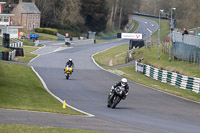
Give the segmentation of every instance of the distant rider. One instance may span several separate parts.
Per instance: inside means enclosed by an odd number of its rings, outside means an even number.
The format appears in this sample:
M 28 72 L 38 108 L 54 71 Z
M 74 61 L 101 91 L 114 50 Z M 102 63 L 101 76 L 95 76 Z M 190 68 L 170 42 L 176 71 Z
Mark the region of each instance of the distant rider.
M 189 34 L 186 28 L 184 28 L 184 30 L 182 34 L 182 35 L 186 35 L 184 34 L 188 35 Z
M 70 58 L 66 64 L 65 67 L 68 66 L 70 67 L 74 67 L 74 64 L 71 58 Z
M 120 82 L 116 83 L 115 85 L 111 87 L 111 93 L 115 92 L 113 91 L 116 87 L 120 86 L 118 87 L 123 87 L 126 89 L 124 91 L 125 93 L 122 99 L 125 100 L 127 95 L 128 95 L 129 87 L 129 85 L 127 83 L 127 79 L 126 78 L 122 78 Z

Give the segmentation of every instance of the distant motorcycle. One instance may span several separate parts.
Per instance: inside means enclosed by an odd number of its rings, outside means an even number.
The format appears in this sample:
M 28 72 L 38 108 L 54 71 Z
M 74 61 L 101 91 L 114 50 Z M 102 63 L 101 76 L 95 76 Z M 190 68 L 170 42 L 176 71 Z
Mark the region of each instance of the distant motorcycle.
M 66 66 L 64 70 L 65 75 L 67 80 L 68 80 L 73 71 L 73 68 L 68 66 Z
M 119 86 L 111 90 L 110 94 L 108 96 L 108 102 L 107 107 L 115 108 L 117 105 L 125 95 L 125 88 L 123 86 L 119 87 Z

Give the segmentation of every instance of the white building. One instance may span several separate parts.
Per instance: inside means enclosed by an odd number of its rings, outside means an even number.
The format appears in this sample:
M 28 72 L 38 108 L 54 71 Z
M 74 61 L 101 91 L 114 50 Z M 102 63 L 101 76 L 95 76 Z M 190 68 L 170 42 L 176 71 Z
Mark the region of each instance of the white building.
M 13 14 L 4 14 L 2 13 L 3 5 L 4 4 L 7 2 L 0 2 L 0 36 L 3 36 L 3 33 L 7 33 L 10 34 L 10 38 L 19 38 L 20 28 L 22 28 L 22 26 L 13 26 L 12 24 L 11 17 L 15 15 Z

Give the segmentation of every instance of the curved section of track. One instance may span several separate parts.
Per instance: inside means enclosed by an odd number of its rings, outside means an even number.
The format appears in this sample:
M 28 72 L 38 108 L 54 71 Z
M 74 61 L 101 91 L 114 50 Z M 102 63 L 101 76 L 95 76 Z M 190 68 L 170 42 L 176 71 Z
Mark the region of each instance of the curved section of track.
M 61 99 L 66 100 L 68 104 L 81 110 L 95 115 L 95 117 L 109 121 L 116 121 L 120 123 L 115 127 L 118 132 L 126 125 L 126 129 L 132 129 L 126 132 L 138 130 L 135 132 L 160 132 L 191 133 L 199 133 L 200 129 L 200 105 L 196 103 L 173 96 L 167 94 L 139 84 L 129 81 L 130 91 L 126 100 L 120 102 L 116 109 L 111 109 L 106 107 L 107 98 L 110 88 L 113 84 L 121 79 L 121 77 L 103 70 L 94 64 L 91 55 L 103 50 L 125 43 L 129 42 L 125 40 L 121 40 L 113 42 L 100 44 L 76 47 L 52 53 L 44 54 L 32 61 L 29 65 L 33 66 L 34 68 L 40 75 L 45 82 L 50 91 Z M 75 69 L 73 74 L 70 78 L 70 80 L 66 80 L 63 71 L 66 61 L 70 58 L 72 58 L 75 64 Z M 47 47 L 51 48 L 57 46 L 48 42 Z M 144 20 L 138 20 L 140 24 L 144 23 Z M 139 28 L 137 32 L 143 32 Z M 113 125 L 108 123 L 108 127 Z M 103 129 L 105 125 L 102 124 Z M 44 49 L 42 53 L 45 53 Z

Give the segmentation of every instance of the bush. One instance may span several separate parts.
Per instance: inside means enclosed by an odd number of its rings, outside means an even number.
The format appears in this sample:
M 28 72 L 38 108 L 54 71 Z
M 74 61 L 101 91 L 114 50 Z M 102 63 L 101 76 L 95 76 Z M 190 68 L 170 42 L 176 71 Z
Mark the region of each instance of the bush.
M 37 28 L 36 27 L 35 32 L 42 33 L 44 33 L 53 35 L 57 35 L 55 34 L 59 31 L 57 29 L 47 28 Z

